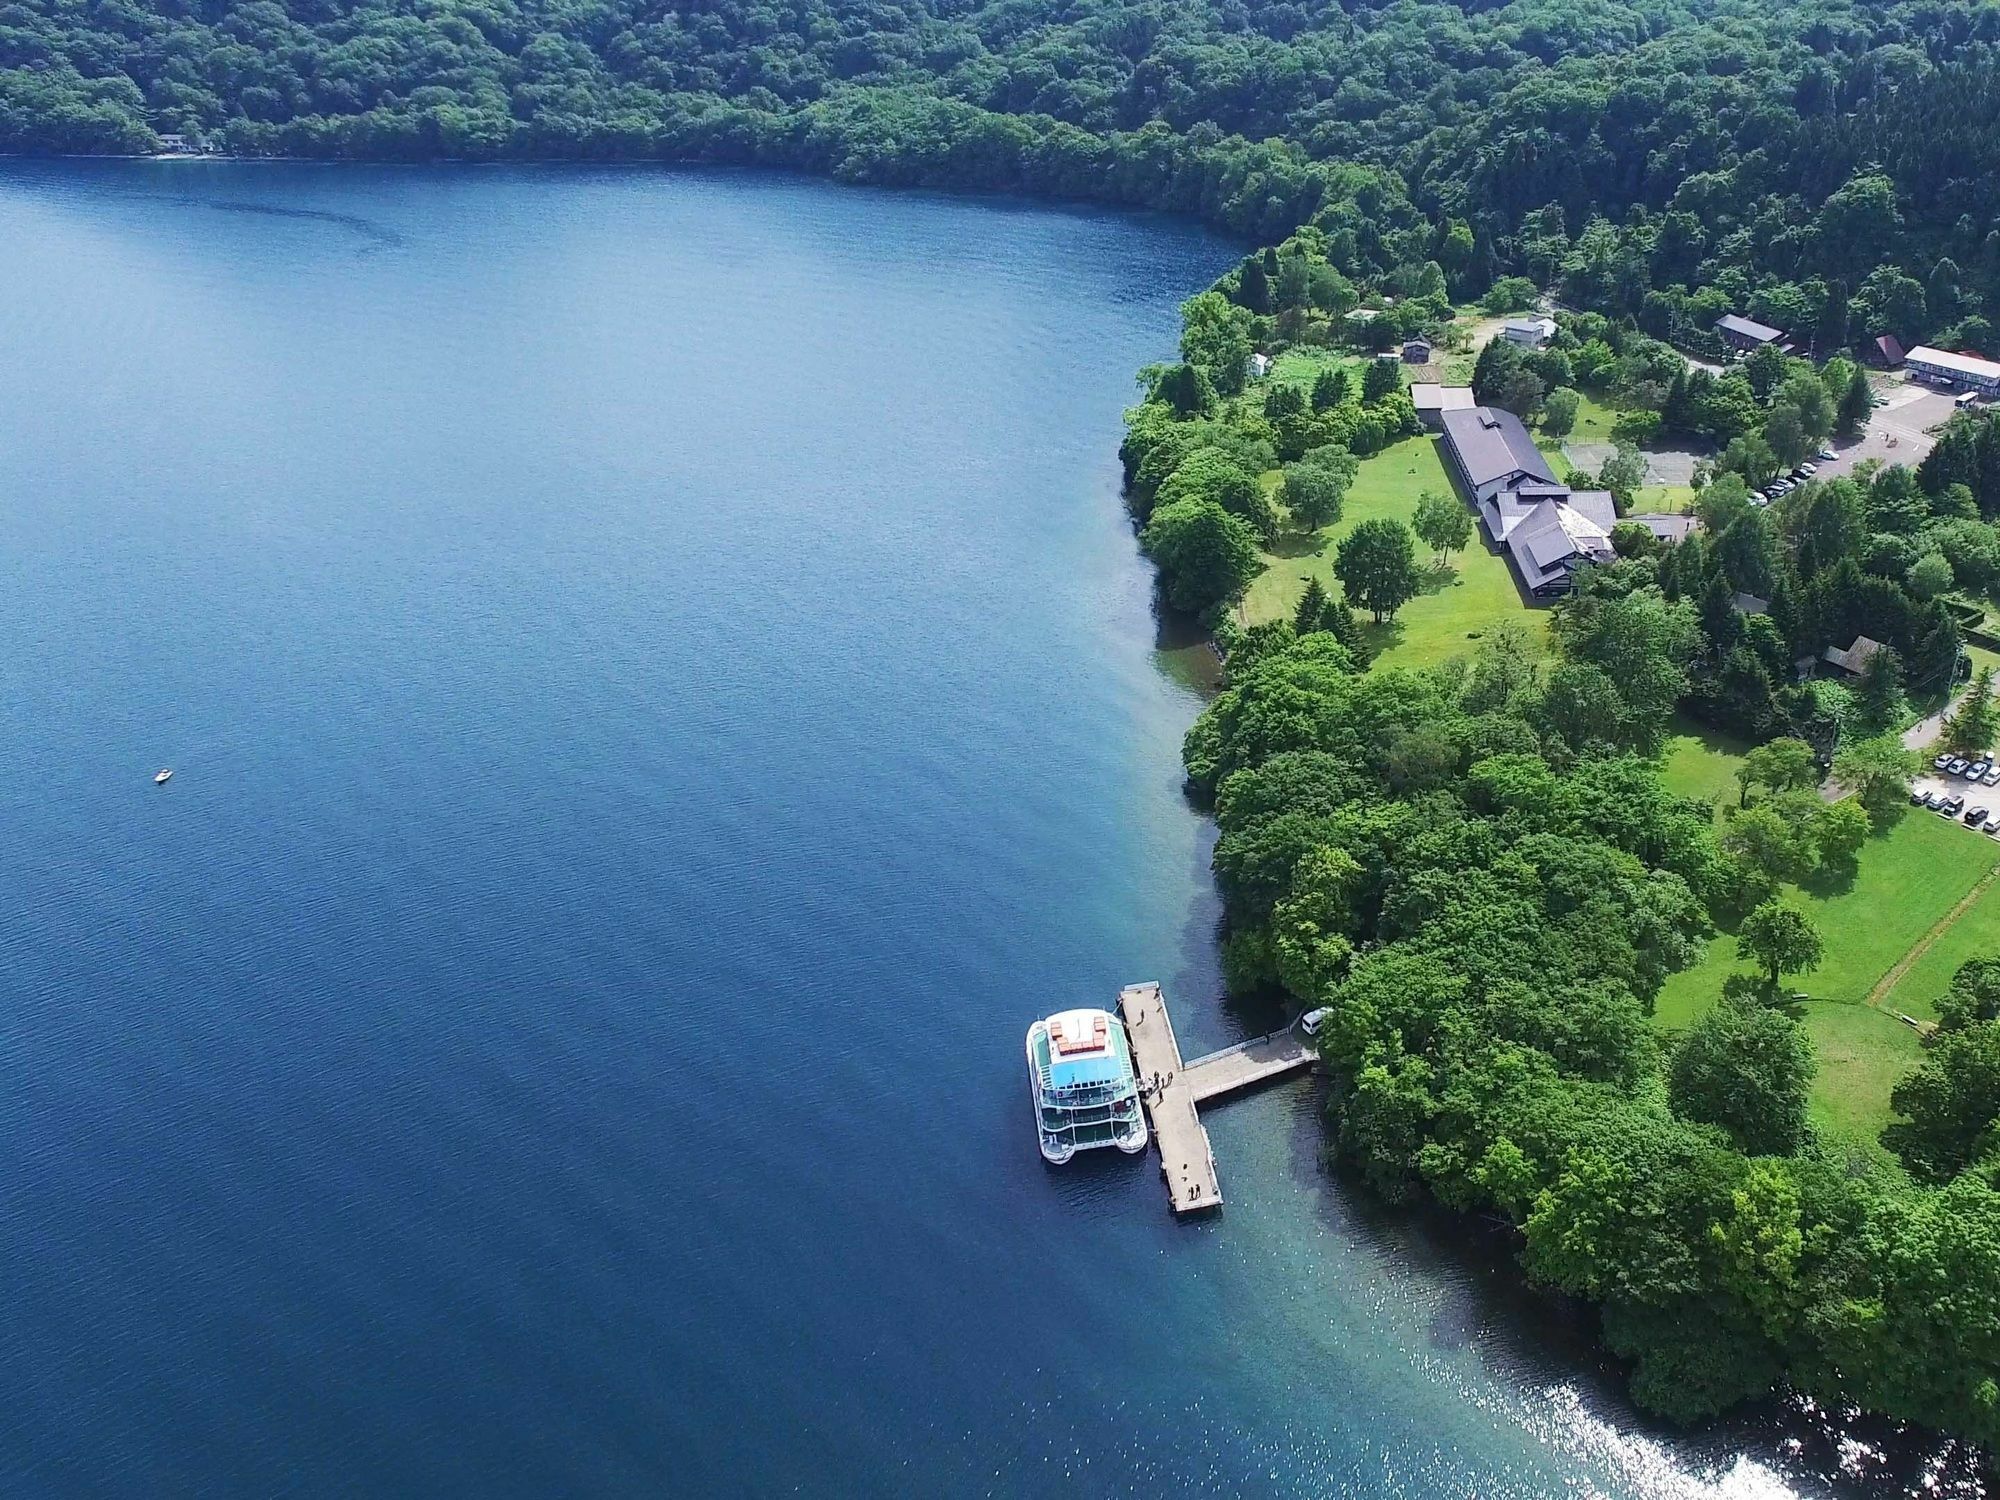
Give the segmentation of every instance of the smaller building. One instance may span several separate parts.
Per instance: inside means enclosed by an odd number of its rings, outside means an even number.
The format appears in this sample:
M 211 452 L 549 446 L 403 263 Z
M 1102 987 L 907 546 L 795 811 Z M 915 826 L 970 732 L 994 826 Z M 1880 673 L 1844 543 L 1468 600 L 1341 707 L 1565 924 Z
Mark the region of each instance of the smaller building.
M 2000 394 L 2000 363 L 1922 345 L 1908 350 L 1906 358 L 1907 369 L 1919 379 L 1955 390 Z
M 1902 366 L 1905 361 L 1906 354 L 1898 339 L 1892 334 L 1885 334 L 1871 341 L 1874 361 L 1882 368 L 1892 370 Z
M 1272 364 L 1271 358 L 1260 352 L 1253 352 L 1248 359 L 1248 370 L 1250 377 L 1254 379 L 1261 378 L 1268 374 Z
M 1767 345 L 1780 345 L 1786 334 L 1782 330 L 1733 313 L 1719 318 L 1713 326 L 1715 330 L 1732 350 L 1740 354 L 1750 352 Z
M 1414 365 L 1424 365 L 1430 363 L 1432 358 L 1432 344 L 1427 340 L 1419 338 L 1406 341 L 1402 346 L 1401 355 L 1403 362 Z
M 1701 527 L 1698 519 L 1691 515 L 1663 513 L 1641 513 L 1625 517 L 1628 521 L 1644 526 L 1658 542 L 1669 545 L 1676 543 Z
M 1407 389 L 1421 424 L 1429 431 L 1441 431 L 1443 427 L 1443 414 L 1447 411 L 1471 410 L 1476 404 L 1472 390 L 1468 387 L 1448 387 L 1435 382 L 1413 382 Z
M 1540 349 L 1555 335 L 1557 328 L 1553 319 L 1546 316 L 1509 319 L 1500 332 L 1507 341 L 1521 347 L 1533 349 Z
M 1736 612 L 1743 615 L 1765 615 L 1769 613 L 1770 600 L 1752 594 L 1739 592 L 1732 596 L 1732 603 Z
M 1852 646 L 1844 650 L 1836 647 L 1827 647 L 1820 658 L 1845 676 L 1859 676 L 1865 669 L 1869 660 L 1876 654 L 1886 648 L 1883 644 L 1865 636 L 1857 636 Z

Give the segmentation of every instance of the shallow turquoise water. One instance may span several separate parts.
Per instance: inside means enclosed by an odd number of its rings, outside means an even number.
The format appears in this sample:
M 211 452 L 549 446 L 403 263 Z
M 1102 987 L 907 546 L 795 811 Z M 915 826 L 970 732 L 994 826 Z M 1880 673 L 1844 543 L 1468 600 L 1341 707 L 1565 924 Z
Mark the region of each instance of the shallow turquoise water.
M 1767 1418 L 1693 1441 L 1648 1435 L 1577 1353 L 1577 1330 L 1515 1291 L 1503 1255 L 1322 1177 L 1311 1090 L 1289 1085 L 1213 1113 L 1227 1213 L 1176 1226 L 1151 1164 L 1099 1157 L 1051 1173 L 1035 1154 L 1020 1044 L 1030 1018 L 1159 977 L 1191 1049 L 1262 1027 L 1218 1004 L 1205 826 L 1179 796 L 1178 739 L 1199 704 L 1157 654 L 1149 581 L 1118 502 L 1115 442 L 1132 369 L 1171 350 L 1175 304 L 1236 252 L 1188 225 L 722 174 L 122 163 L 0 168 L 1 731 L 6 758 L 0 1198 L 11 1292 L 0 1328 L 0 1490 L 19 1495 L 872 1493 L 1473 1495 L 1773 1493 L 1840 1465 L 1807 1423 Z

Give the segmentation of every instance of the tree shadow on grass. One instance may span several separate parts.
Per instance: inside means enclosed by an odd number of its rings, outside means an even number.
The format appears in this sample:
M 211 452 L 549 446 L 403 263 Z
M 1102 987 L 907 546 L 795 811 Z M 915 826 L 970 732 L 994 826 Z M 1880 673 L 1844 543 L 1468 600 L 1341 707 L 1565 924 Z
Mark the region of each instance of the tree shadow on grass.
M 1817 866 L 1799 886 L 1800 891 L 1812 897 L 1822 900 L 1849 893 L 1852 889 L 1858 876 L 1859 864 L 1857 859 Z
M 1273 558 L 1290 560 L 1319 555 L 1324 551 L 1326 540 L 1322 534 L 1285 531 L 1263 549 Z
M 1433 562 L 1428 568 L 1421 571 L 1418 593 L 1421 597 L 1435 595 L 1460 582 L 1459 570 L 1450 563 Z
M 1377 656 L 1401 644 L 1405 636 L 1405 628 L 1400 620 L 1392 618 L 1379 624 L 1363 621 L 1363 634 Z

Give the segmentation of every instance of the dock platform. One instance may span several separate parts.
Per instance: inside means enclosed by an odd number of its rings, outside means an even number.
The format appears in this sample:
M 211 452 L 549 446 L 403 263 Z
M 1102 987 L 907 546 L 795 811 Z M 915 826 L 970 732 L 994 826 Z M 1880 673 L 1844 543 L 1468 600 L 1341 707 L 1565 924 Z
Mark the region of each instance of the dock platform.
M 1312 1066 L 1316 1052 L 1292 1027 L 1187 1061 L 1183 1059 L 1160 984 L 1148 982 L 1127 986 L 1120 993 L 1120 1011 L 1125 1021 L 1174 1213 L 1183 1214 L 1219 1208 L 1223 1200 L 1209 1136 L 1199 1117 L 1197 1105 Z

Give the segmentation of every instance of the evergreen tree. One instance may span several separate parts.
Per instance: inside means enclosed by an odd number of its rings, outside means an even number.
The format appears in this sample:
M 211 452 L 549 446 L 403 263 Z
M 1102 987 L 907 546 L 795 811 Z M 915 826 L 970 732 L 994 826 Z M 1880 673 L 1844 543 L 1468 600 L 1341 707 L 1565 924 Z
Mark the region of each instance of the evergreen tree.
M 1838 403 L 1836 418 L 1836 430 L 1844 436 L 1852 436 L 1859 432 L 1871 413 L 1873 404 L 1873 393 L 1864 371 L 1857 365 Z
M 1301 635 L 1326 629 L 1325 616 L 1332 601 L 1325 587 L 1317 577 L 1309 579 L 1295 611 L 1294 628 Z
M 1372 404 L 1386 396 L 1400 392 L 1403 387 L 1400 369 L 1396 361 L 1383 357 L 1371 361 L 1364 374 L 1362 389 L 1363 402 Z
M 1272 311 L 1271 285 L 1261 258 L 1253 255 L 1244 262 L 1241 272 L 1237 301 L 1255 314 L 1266 315 Z
M 1960 755 L 1982 752 L 1991 747 L 2000 729 L 2000 709 L 1996 709 L 1992 695 L 1994 672 L 1993 667 L 1984 667 L 1978 673 L 1971 689 L 1956 711 L 1946 717 L 1944 728 L 1944 741 L 1948 748 Z
M 1878 731 L 1889 728 L 1901 718 L 1905 710 L 1901 656 L 1892 648 L 1885 647 L 1869 658 L 1854 689 L 1856 711 L 1863 724 L 1871 730 Z
M 1264 405 L 1264 414 L 1267 419 L 1275 423 L 1303 414 L 1306 409 L 1306 397 L 1296 386 L 1282 382 L 1275 382 L 1267 390 Z
M 1311 393 L 1311 408 L 1316 413 L 1323 413 L 1341 405 L 1346 401 L 1350 387 L 1349 378 L 1344 368 L 1332 366 L 1321 370 L 1315 379 Z

